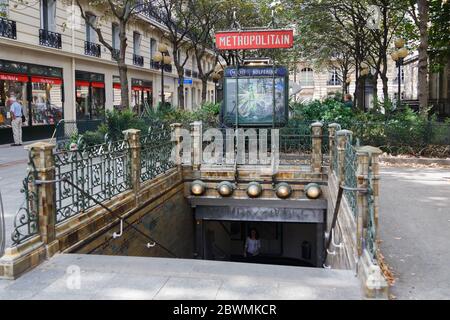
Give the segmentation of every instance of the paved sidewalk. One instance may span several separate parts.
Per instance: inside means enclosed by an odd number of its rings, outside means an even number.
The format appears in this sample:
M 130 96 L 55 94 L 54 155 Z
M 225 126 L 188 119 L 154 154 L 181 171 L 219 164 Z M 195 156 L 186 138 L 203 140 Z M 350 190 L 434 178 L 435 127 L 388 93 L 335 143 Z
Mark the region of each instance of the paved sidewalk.
M 96 255 L 60 254 L 14 281 L 0 279 L 0 299 L 128 299 L 132 300 L 141 299 L 169 300 L 178 299 L 201 299 L 212 300 L 216 299 L 237 300 L 262 299 L 268 300 L 285 299 L 299 300 L 304 299 L 362 299 L 360 283 L 352 271 L 254 264 L 186 259 L 154 258 Z M 80 275 L 78 283 L 76 274 Z
M 384 167 L 381 171 L 380 215 L 379 220 L 380 225 L 381 249 L 387 263 L 392 267 L 397 279 L 391 291 L 397 299 L 450 299 L 450 173 L 450 169 Z
M 31 142 L 27 142 L 22 146 L 0 145 L 0 190 L 3 200 L 5 215 L 5 227 L 6 248 L 11 244 L 11 234 L 13 230 L 14 218 L 17 211 L 24 201 L 24 196 L 20 191 L 22 187 L 22 182 L 26 175 L 27 164 L 28 160 L 28 153 L 23 147 L 38 141 L 33 141 Z

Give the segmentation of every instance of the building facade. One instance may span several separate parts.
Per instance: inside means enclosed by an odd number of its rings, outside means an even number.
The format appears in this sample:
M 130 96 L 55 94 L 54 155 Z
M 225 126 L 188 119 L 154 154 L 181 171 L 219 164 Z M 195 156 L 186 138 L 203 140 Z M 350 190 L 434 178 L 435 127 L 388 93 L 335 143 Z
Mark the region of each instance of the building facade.
M 319 68 L 315 67 L 314 64 L 308 61 L 300 61 L 295 69 L 291 72 L 290 79 L 297 87 L 297 91 L 293 97 L 295 101 L 304 102 L 315 100 L 321 100 L 334 95 L 343 91 L 342 75 L 337 67 Z M 388 92 L 391 99 L 396 100 L 398 93 L 398 70 L 393 61 L 389 61 L 388 70 Z M 366 108 L 371 108 L 373 105 L 374 88 L 372 82 L 367 80 L 365 84 L 366 101 L 365 102 Z M 355 81 L 356 77 L 354 71 L 349 74 L 350 80 L 347 93 L 354 95 L 355 89 Z M 377 92 L 379 99 L 383 98 L 383 91 L 382 82 L 380 78 L 377 83 Z M 403 68 L 401 68 L 401 94 L 404 95 L 404 84 L 405 78 Z
M 8 100 L 12 93 L 22 104 L 27 121 L 24 125 L 24 129 L 34 127 L 33 132 L 40 128 L 44 131 L 55 125 L 60 119 L 71 120 L 98 119 L 103 117 L 105 110 L 110 110 L 120 105 L 120 85 L 118 68 L 113 54 L 98 41 L 96 32 L 86 24 L 77 12 L 77 7 L 58 0 L 39 0 L 28 4 L 6 0 L 0 0 L 0 90 L 0 128 L 8 128 L 10 123 L 8 108 Z M 152 60 L 159 43 L 165 42 L 171 52 L 170 44 L 164 40 L 164 26 L 143 12 L 128 25 L 126 60 L 128 67 L 129 97 L 132 108 L 137 113 L 142 112 L 145 106 L 156 106 L 161 99 L 161 72 L 159 64 Z M 192 52 L 185 66 L 185 102 L 184 109 L 193 110 L 201 104 L 201 82 Z M 178 76 L 174 66 L 166 64 L 164 75 L 164 90 L 165 100 L 173 105 L 178 107 Z M 90 18 L 101 26 L 103 36 L 114 48 L 119 49 L 118 24 L 114 21 L 97 20 L 96 11 L 87 12 Z M 206 101 L 215 101 L 215 84 L 208 80 Z M 214 57 L 212 53 L 205 56 L 203 63 L 206 70 L 214 67 Z M 187 52 L 179 52 L 183 56 Z

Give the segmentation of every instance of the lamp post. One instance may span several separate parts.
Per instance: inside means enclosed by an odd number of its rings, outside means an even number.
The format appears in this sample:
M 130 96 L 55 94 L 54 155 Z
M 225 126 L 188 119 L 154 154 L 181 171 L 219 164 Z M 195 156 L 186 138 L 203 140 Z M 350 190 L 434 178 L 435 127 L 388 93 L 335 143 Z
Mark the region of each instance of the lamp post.
M 166 45 L 162 43 L 160 43 L 158 47 L 158 52 L 156 52 L 153 58 L 154 61 L 160 63 L 161 73 L 161 102 L 163 106 L 165 105 L 164 84 L 164 69 L 165 65 L 170 65 L 172 61 L 168 51 L 168 49 Z
M 405 43 L 404 39 L 399 38 L 394 41 L 395 46 L 397 50 L 391 53 L 391 58 L 396 62 L 396 66 L 398 69 L 398 77 L 397 75 L 398 87 L 397 106 L 399 107 L 401 103 L 401 68 L 404 62 L 404 58 L 409 54 L 407 49 L 405 48 L 404 47 Z
M 360 74 L 362 76 L 363 80 L 363 106 L 365 112 L 366 110 L 366 77 L 369 75 L 370 71 L 369 67 L 366 63 L 362 63 L 361 65 Z
M 212 77 L 213 81 L 215 84 L 215 103 L 217 103 L 218 85 L 219 80 L 222 78 L 222 74 L 221 74 L 223 71 L 222 67 L 219 65 L 217 65 L 214 72 L 212 73 Z

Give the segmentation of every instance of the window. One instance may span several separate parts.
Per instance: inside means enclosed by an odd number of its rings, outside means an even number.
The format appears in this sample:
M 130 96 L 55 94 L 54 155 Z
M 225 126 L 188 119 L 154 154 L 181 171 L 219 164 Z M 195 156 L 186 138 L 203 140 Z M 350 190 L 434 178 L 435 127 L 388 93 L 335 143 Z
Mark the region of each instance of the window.
M 134 32 L 133 35 L 133 46 L 134 54 L 136 55 L 140 55 L 141 37 L 141 36 L 138 32 Z
M 150 56 L 152 60 L 156 52 L 157 47 L 156 40 L 153 38 L 151 38 L 150 41 Z
M 49 31 L 55 32 L 56 28 L 56 0 L 41 0 L 41 29 L 43 29 Z
M 333 86 L 338 86 L 342 84 L 342 82 L 339 76 L 338 69 L 334 67 L 330 73 L 330 78 L 328 82 L 328 85 Z
M 120 43 L 119 28 L 118 24 L 114 23 L 112 25 L 112 47 L 115 49 L 120 49 Z
M 87 23 L 86 24 L 86 40 L 87 42 L 96 43 L 96 33 L 94 29 Z M 87 14 L 87 18 L 90 23 L 95 26 L 96 20 L 96 16 L 92 14 L 88 13 Z
M 300 85 L 303 86 L 314 86 L 313 71 L 311 68 L 302 68 L 300 72 Z

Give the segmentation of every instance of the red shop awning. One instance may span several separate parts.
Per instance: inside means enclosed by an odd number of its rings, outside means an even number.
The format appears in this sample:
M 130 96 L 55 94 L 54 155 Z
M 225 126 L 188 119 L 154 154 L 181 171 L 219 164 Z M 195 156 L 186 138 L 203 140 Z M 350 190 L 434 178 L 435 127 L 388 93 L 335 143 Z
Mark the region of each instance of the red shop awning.
M 97 88 L 104 88 L 105 86 L 106 85 L 102 82 L 91 82 L 92 87 Z
M 15 74 L 0 73 L 0 80 L 12 81 L 23 82 L 28 82 L 28 76 L 25 75 Z
M 89 81 L 86 81 L 76 80 L 75 84 L 77 85 L 75 86 L 80 86 L 80 87 L 84 86 L 85 87 L 89 87 Z
M 113 88 L 115 89 L 119 89 L 120 91 L 121 87 L 121 84 L 119 83 L 113 83 Z
M 33 83 L 44 83 L 48 84 L 61 85 L 62 83 L 62 79 L 58 78 L 40 77 L 32 77 L 31 79 Z

